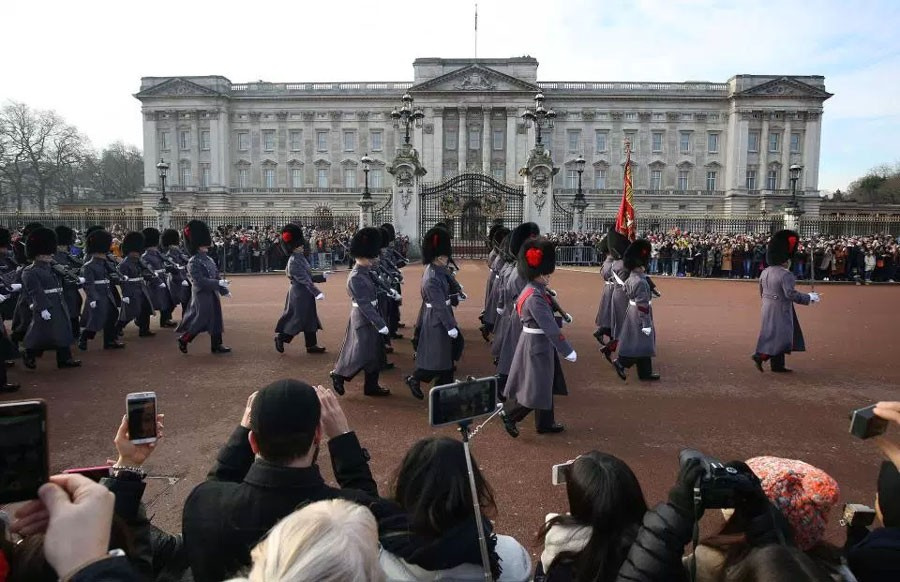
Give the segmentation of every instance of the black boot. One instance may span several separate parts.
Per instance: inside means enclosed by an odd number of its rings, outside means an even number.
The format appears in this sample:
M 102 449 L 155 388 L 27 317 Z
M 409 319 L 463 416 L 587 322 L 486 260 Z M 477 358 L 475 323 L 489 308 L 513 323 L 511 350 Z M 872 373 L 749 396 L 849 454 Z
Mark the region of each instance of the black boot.
M 539 434 L 551 434 L 560 433 L 565 430 L 565 426 L 560 423 L 555 422 L 545 427 L 538 428 L 536 432 Z
M 625 368 L 623 364 L 617 359 L 612 362 L 612 363 L 618 376 L 624 381 L 628 379 L 627 378 Z
M 763 360 L 759 353 L 754 353 L 751 357 L 755 365 L 759 372 L 764 372 L 763 365 Z
M 416 399 L 423 400 L 424 396 L 423 392 L 421 388 L 420 381 L 413 376 L 407 376 L 405 381 L 410 390 L 412 394 Z
M 36 369 L 36 356 L 27 349 L 23 354 L 23 362 L 26 368 L 32 370 Z
M 189 341 L 187 334 L 178 337 L 177 342 L 179 350 L 184 354 L 188 354 L 188 345 Z
M 276 351 L 280 353 L 284 353 L 284 342 L 280 334 L 276 334 L 274 338 L 274 342 Z
M 222 354 L 229 353 L 232 351 L 230 347 L 225 346 L 222 342 L 222 338 L 221 334 L 215 334 L 211 336 L 211 352 L 215 354 Z
M 80 351 L 87 351 L 88 347 L 88 341 L 86 337 L 82 334 L 79 338 L 78 343 L 77 341 L 77 346 Z
M 345 393 L 345 388 L 344 386 L 345 378 L 339 375 L 333 371 L 329 373 L 332 381 L 332 386 L 335 393 L 342 397 Z
M 12 393 L 17 392 L 20 388 L 20 384 L 15 384 L 5 383 L 0 386 L 0 393 Z
M 507 415 L 505 411 L 501 411 L 500 415 L 504 428 L 509 435 L 513 438 L 518 438 L 519 432 L 515 422 Z
M 152 337 L 156 335 L 156 333 L 151 331 L 148 329 L 143 329 L 139 330 L 139 337 Z
M 320 354 L 326 352 L 326 348 L 321 346 L 311 346 L 306 348 L 307 353 L 314 354 Z

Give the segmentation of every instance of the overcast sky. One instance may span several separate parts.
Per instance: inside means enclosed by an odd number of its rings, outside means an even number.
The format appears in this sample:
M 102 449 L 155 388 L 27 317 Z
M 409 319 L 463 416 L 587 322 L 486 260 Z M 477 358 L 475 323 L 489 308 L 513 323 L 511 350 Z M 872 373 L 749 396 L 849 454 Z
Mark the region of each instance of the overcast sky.
M 473 2 L 456 0 L 391 2 L 359 1 L 194 0 L 114 1 L 32 0 L 5 4 L 0 42 L 0 102 L 19 100 L 38 108 L 55 109 L 100 147 L 117 140 L 142 146 L 140 103 L 131 96 L 138 90 L 141 76 L 223 75 L 234 81 L 412 81 L 412 61 L 417 57 L 473 57 Z M 736 73 L 825 75 L 827 90 L 836 95 L 825 103 L 820 189 L 842 188 L 874 165 L 899 161 L 900 100 L 900 2 L 893 0 L 628 0 L 480 0 L 478 55 L 484 57 L 536 56 L 540 81 L 724 81 Z

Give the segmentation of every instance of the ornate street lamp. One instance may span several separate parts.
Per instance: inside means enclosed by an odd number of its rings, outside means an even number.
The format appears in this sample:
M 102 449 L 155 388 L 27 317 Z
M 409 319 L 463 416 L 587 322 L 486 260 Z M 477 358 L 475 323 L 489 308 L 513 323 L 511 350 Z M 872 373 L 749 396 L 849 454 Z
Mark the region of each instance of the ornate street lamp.
M 366 153 L 360 160 L 363 166 L 364 178 L 364 192 L 363 190 L 362 200 L 371 200 L 371 194 L 369 190 L 369 185 L 368 176 L 370 169 L 370 167 L 373 161 Z
M 799 180 L 803 167 L 797 164 L 794 164 L 789 167 L 791 188 L 791 199 L 790 206 L 795 208 L 798 207 L 796 196 L 797 183 Z
M 576 209 L 581 204 L 586 205 L 584 194 L 582 188 L 582 176 L 586 163 L 585 159 L 580 155 L 575 159 L 574 164 L 578 177 L 577 184 L 577 188 L 575 196 L 575 203 Z
M 542 128 L 547 127 L 548 129 L 553 127 L 556 114 L 553 109 L 546 109 L 544 106 L 544 96 L 542 92 L 538 92 L 535 96 L 535 106 L 534 110 L 526 110 L 522 115 L 525 125 L 530 128 L 533 125 L 536 129 L 536 145 L 542 145 Z
M 413 97 L 407 92 L 401 97 L 402 103 L 400 109 L 394 109 L 391 113 L 394 127 L 398 128 L 402 125 L 405 130 L 405 144 L 410 145 L 410 127 L 421 128 L 424 115 L 421 109 L 413 108 Z
M 161 158 L 159 163 L 156 166 L 158 172 L 160 183 L 161 189 L 161 193 L 160 204 L 164 205 L 169 203 L 169 202 L 166 196 L 166 192 L 165 188 L 167 173 L 170 166 Z

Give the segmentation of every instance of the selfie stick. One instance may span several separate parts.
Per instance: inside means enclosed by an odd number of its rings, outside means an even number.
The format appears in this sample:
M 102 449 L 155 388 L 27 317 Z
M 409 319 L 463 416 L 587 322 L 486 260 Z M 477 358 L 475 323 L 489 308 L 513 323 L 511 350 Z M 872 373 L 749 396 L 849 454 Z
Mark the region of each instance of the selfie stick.
M 493 580 L 482 519 L 472 461 L 469 446 L 469 427 L 471 424 L 471 420 L 466 420 L 459 423 L 459 428 L 462 438 L 473 504 L 478 536 L 485 581 L 492 582 Z

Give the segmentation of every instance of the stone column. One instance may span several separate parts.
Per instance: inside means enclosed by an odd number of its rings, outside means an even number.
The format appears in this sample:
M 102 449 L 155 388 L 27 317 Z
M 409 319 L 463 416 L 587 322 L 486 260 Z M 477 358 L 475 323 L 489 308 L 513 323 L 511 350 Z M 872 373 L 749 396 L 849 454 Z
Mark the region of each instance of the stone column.
M 157 126 L 157 113 L 154 111 L 145 111 L 143 115 L 144 119 L 143 131 L 144 155 L 144 186 L 145 190 L 154 189 L 158 187 L 157 183 L 158 179 L 156 165 L 159 161 L 159 152 L 157 146 L 157 139 L 158 135 Z
M 491 175 L 492 142 L 491 125 L 491 108 L 486 106 L 483 110 L 482 151 L 482 172 L 487 175 Z
M 229 181 L 226 179 L 221 155 L 223 146 L 219 128 L 219 123 L 220 114 L 218 110 L 209 110 L 209 117 L 210 145 L 209 159 L 210 169 L 210 188 L 228 185 Z
M 506 109 L 506 150 L 505 155 L 506 163 L 506 181 L 511 184 L 516 182 L 518 169 L 517 164 L 516 131 L 517 127 L 517 109 L 510 107 Z
M 197 109 L 190 112 L 191 118 L 191 137 L 190 158 L 192 178 L 194 183 L 189 186 L 199 186 L 201 183 L 201 175 L 199 163 L 200 151 L 199 118 L 200 113 Z
M 819 160 L 820 154 L 821 124 L 821 112 L 808 112 L 807 118 L 804 143 L 802 156 L 804 169 L 797 186 L 798 191 L 806 188 L 818 191 Z
M 249 160 L 251 164 L 250 171 L 248 188 L 259 187 L 263 186 L 261 167 L 260 168 L 262 146 L 261 141 L 262 137 L 260 129 L 260 112 L 249 112 L 250 122 L 250 143 Z
M 432 175 L 431 180 L 438 181 L 443 178 L 443 141 L 444 137 L 443 128 L 443 107 L 436 107 L 432 109 L 433 129 L 433 137 L 432 158 L 430 161 L 430 171 Z
M 357 204 L 360 206 L 359 224 L 359 228 L 363 228 L 372 225 L 373 221 L 373 214 L 372 210 L 375 203 L 373 199 L 366 200 L 360 199 Z
M 791 163 L 790 147 L 792 126 L 789 118 L 785 123 L 784 132 L 782 140 L 782 148 L 781 163 L 782 167 L 779 179 L 780 183 L 778 187 L 781 189 L 790 189 L 790 174 L 789 170 Z
M 760 138 L 758 160 L 758 175 L 759 189 L 764 190 L 768 189 L 768 139 L 769 127 L 768 112 L 763 113 L 763 120 Z
M 458 173 L 462 174 L 466 172 L 466 162 L 468 145 L 467 140 L 467 110 L 463 107 L 459 107 L 458 110 L 459 117 L 458 138 L 457 149 L 458 147 Z

